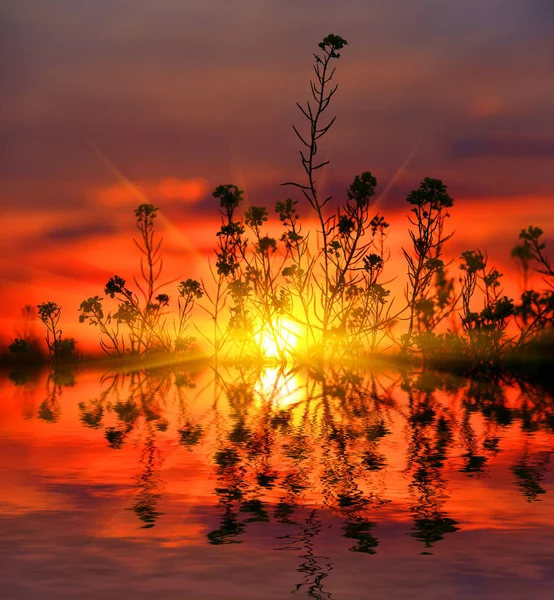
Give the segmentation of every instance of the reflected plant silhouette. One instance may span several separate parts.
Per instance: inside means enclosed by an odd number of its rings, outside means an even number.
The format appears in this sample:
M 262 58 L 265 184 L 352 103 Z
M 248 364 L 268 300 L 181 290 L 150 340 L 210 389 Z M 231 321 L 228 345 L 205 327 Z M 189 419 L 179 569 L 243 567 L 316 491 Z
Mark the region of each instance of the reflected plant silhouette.
M 158 511 L 158 505 L 161 499 L 162 483 L 159 473 L 162 462 L 161 454 L 156 446 L 155 437 L 151 431 L 147 438 L 141 458 L 141 464 L 142 468 L 137 480 L 138 492 L 135 504 L 128 510 L 132 510 L 143 524 L 141 528 L 146 529 L 154 527 L 158 518 L 165 513 Z
M 60 398 L 65 387 L 73 387 L 76 383 L 76 373 L 74 368 L 70 365 L 55 364 L 48 372 L 46 379 L 46 396 L 40 404 L 36 413 L 37 418 L 48 423 L 57 423 L 61 416 L 61 409 Z
M 303 525 L 300 525 L 300 532 L 296 539 L 297 539 L 300 545 L 299 551 L 300 551 L 299 557 L 302 561 L 297 569 L 299 573 L 304 574 L 304 581 L 296 585 L 296 589 L 291 592 L 295 594 L 304 589 L 308 597 L 318 600 L 332 600 L 333 596 L 329 593 L 324 591 L 324 587 L 323 580 L 328 577 L 329 572 L 332 571 L 332 565 L 328 562 L 323 569 L 319 560 L 328 560 L 328 557 L 317 556 L 314 551 L 314 539 L 320 534 L 322 527 L 322 522 L 318 517 L 317 510 L 312 510 L 308 515 Z
M 545 477 L 545 473 L 548 465 L 554 452 L 543 452 L 534 457 L 529 457 L 527 450 L 520 459 L 511 469 L 513 474 L 516 478 L 517 484 L 528 503 L 540 501 L 542 495 L 546 494 L 546 490 L 541 485 Z
M 448 453 L 453 441 L 453 435 L 451 421 L 447 411 L 434 398 L 434 385 L 420 380 L 413 381 L 405 380 L 404 387 L 408 394 L 410 414 L 409 418 L 411 425 L 408 453 L 408 470 L 412 477 L 410 487 L 415 501 L 410 508 L 414 518 L 411 536 L 424 544 L 424 554 L 429 554 L 431 548 L 447 534 L 458 531 L 458 522 L 447 515 L 443 508 L 448 496 L 446 483 L 443 474 Z
M 481 454 L 478 441 L 477 436 L 471 423 L 471 413 L 466 410 L 460 429 L 462 436 L 465 452 L 462 456 L 464 463 L 460 470 L 461 472 L 465 473 L 469 476 L 481 477 L 485 475 L 485 468 L 488 458 L 485 453 Z M 483 443 L 482 450 L 486 449 L 485 441 Z
M 141 527 L 152 528 L 164 515 L 160 508 L 164 485 L 161 468 L 165 458 L 166 439 L 207 463 L 207 477 L 219 510 L 219 524 L 205 533 L 209 545 L 237 544 L 247 540 L 253 525 L 278 524 L 279 548 L 297 552 L 302 580 L 296 588 L 310 594 L 326 594 L 322 584 L 329 571 L 330 560 L 316 553 L 314 543 L 325 525 L 336 523 L 351 552 L 370 555 L 380 552 L 379 523 L 388 518 L 390 502 L 387 481 L 400 466 L 397 451 L 400 431 L 405 447 L 404 472 L 408 481 L 404 502 L 414 518 L 409 533 L 422 547 L 422 553 L 429 554 L 446 535 L 458 531 L 464 524 L 449 511 L 449 481 L 457 472 L 471 480 L 492 474 L 503 451 L 505 437 L 516 431 L 522 431 L 521 446 L 510 469 L 514 479 L 513 492 L 532 503 L 547 494 L 546 475 L 552 453 L 549 447 L 531 452 L 528 443 L 532 435 L 554 436 L 554 401 L 544 389 L 499 372 L 485 379 L 465 378 L 439 371 L 407 371 L 376 375 L 361 368 L 343 365 L 302 373 L 279 369 L 272 384 L 262 383 L 267 376 L 262 366 L 253 364 L 214 372 L 212 406 L 200 417 L 193 409 L 188 394 L 196 394 L 195 374 L 182 365 L 104 374 L 100 395 L 78 404 L 82 426 L 104 437 L 106 446 L 118 452 L 129 442 L 140 447 L 140 459 L 134 481 L 138 490 L 128 509 L 134 511 Z M 61 419 L 64 390 L 76 384 L 76 371 L 59 367 L 47 374 L 45 397 L 29 415 L 52 424 Z
M 286 182 L 302 195 L 300 201 L 290 198 L 277 202 L 274 210 L 284 230 L 280 238 L 272 235 L 269 210 L 254 204 L 242 211 L 244 191 L 232 184 L 218 185 L 213 192 L 221 217 L 211 281 L 184 279 L 177 284 L 176 299 L 164 292 L 172 282 L 162 283 L 162 241 L 156 231 L 157 207 L 142 203 L 135 211 L 141 274 L 131 282 L 115 274 L 104 286 L 104 297 L 92 296 L 81 303 L 79 320 L 99 329 L 101 350 L 113 357 L 188 356 L 196 339 L 189 334 L 199 308 L 212 319 L 213 331 L 197 330 L 209 343 L 217 362 L 206 394 L 213 392 L 213 404 L 201 411 L 188 397 L 195 389 L 196 376 L 187 365 L 134 369 L 106 373 L 97 397 L 78 401 L 80 423 L 111 452 L 137 447 L 141 453 L 132 481 L 136 490 L 128 507 L 137 526 L 150 530 L 163 518 L 164 462 L 168 446 L 202 466 L 195 475 L 213 492 L 205 504 L 204 542 L 216 547 L 250 541 L 260 533 L 276 538 L 279 549 L 296 552 L 298 581 L 292 592 L 319 599 L 333 597 L 325 588 L 334 563 L 316 549 L 328 529 L 341 536 L 344 549 L 368 560 L 386 550 L 387 523 L 394 523 L 423 554 L 431 554 L 448 535 L 466 528 L 464 512 L 453 508 L 454 481 L 478 490 L 502 466 L 510 475 L 510 492 L 522 502 L 538 502 L 550 491 L 547 478 L 554 432 L 554 403 L 550 394 L 499 367 L 505 359 L 550 347 L 554 317 L 554 275 L 540 228 L 523 229 L 512 257 L 521 265 L 524 286 L 517 302 L 503 294 L 500 271 L 489 265 L 486 252 L 476 249 L 463 251 L 458 272 L 447 261 L 447 220 L 454 201 L 442 180 L 426 178 L 408 196 L 411 247 L 402 249 L 406 268 L 405 304 L 399 306 L 386 283 L 389 222 L 373 209 L 378 182 L 370 170 L 356 175 L 338 204 L 315 180 L 330 161 L 319 162 L 320 145 L 336 120 L 322 121 L 337 89 L 332 65 L 348 42 L 331 34 L 318 45 L 311 88 L 313 101 L 298 106 L 308 125 L 307 134 L 293 128 L 302 146 L 303 183 Z M 62 371 L 61 362 L 76 358 L 75 340 L 62 337 L 60 305 L 50 301 L 37 306 L 53 368 L 47 376 L 45 397 L 28 414 L 51 425 L 62 419 L 64 389 L 75 383 L 72 371 Z M 371 362 L 362 359 L 392 343 L 403 358 L 422 357 L 423 368 L 375 375 Z M 24 332 L 9 345 L 10 352 L 25 362 L 34 354 L 32 336 Z M 464 377 L 430 369 L 451 359 L 465 367 Z M 297 355 L 296 345 L 283 335 L 283 323 L 305 342 L 307 358 Z M 271 358 L 278 368 L 264 372 L 268 341 L 277 350 Z M 16 370 L 12 376 L 15 385 L 26 385 L 26 373 Z M 540 276 L 544 287 L 529 290 L 532 276 Z M 399 480 L 406 482 L 404 494 L 398 493 Z M 307 224 L 313 217 L 317 224 L 312 232 Z

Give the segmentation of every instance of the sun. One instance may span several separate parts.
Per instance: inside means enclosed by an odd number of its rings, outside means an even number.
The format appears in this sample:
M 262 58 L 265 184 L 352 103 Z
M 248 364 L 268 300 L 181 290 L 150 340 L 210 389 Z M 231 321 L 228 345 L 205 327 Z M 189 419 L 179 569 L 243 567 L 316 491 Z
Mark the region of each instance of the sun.
M 290 319 L 277 317 L 271 323 L 262 328 L 257 335 L 257 341 L 265 358 L 281 358 L 289 356 L 297 349 L 301 336 L 299 325 Z

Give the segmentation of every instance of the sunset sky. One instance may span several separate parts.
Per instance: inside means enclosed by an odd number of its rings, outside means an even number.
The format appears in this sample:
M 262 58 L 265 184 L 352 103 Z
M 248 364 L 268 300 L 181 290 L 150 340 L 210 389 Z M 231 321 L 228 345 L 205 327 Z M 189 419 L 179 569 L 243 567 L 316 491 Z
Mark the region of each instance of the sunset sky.
M 77 307 L 82 299 L 102 293 L 104 282 L 116 273 L 128 278 L 136 272 L 137 256 L 131 240 L 134 231 L 133 208 L 145 199 L 160 207 L 160 226 L 166 232 L 167 279 L 205 276 L 205 256 L 214 243 L 218 212 L 211 192 L 219 183 L 235 183 L 245 190 L 246 203 L 271 205 L 291 193 L 277 184 L 301 176 L 297 141 L 290 125 L 304 125 L 294 102 L 308 99 L 312 56 L 323 36 L 333 31 L 349 41 L 337 65 L 338 94 L 331 110 L 338 120 L 321 149 L 322 156 L 333 161 L 320 183 L 339 195 L 359 171 L 372 170 L 379 180 L 378 210 L 392 222 L 393 256 L 407 239 L 404 197 L 426 176 L 443 179 L 456 202 L 452 213 L 453 257 L 465 248 L 480 247 L 505 270 L 509 269 L 509 251 L 522 227 L 535 223 L 554 238 L 554 3 L 550 0 L 301 0 L 156 0 L 9 0 L 0 6 L 0 84 L 2 91 L 0 118 L 2 233 L 0 240 L 1 329 L 8 332 L 23 305 L 52 300 L 64 305 L 66 330 L 78 338 Z

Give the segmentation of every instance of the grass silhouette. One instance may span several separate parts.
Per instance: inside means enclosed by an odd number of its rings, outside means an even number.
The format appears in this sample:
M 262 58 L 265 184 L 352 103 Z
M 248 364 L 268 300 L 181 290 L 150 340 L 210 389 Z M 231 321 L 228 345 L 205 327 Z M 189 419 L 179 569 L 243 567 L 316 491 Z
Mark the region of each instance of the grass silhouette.
M 335 63 L 348 42 L 333 33 L 321 40 L 314 58 L 310 101 L 296 104 L 308 128 L 292 127 L 300 144 L 300 158 L 304 179 L 282 184 L 298 193 L 311 212 L 301 217 L 298 199 L 289 197 L 276 203 L 273 210 L 284 228 L 280 238 L 271 237 L 265 230 L 270 214 L 266 207 L 253 205 L 241 214 L 243 191 L 233 184 L 220 185 L 212 192 L 221 213 L 221 227 L 216 234 L 215 265 L 210 265 L 211 278 L 200 281 L 186 279 L 177 284 L 163 281 L 163 239 L 156 231 L 157 208 L 152 204 L 141 204 L 135 211 L 141 277 L 131 284 L 117 274 L 105 284 L 104 296 L 92 296 L 81 303 L 79 320 L 99 329 L 101 349 L 110 357 L 150 358 L 154 356 L 189 356 L 196 344 L 191 329 L 202 310 L 213 323 L 211 331 L 195 328 L 210 345 L 210 355 L 217 359 L 264 360 L 271 345 L 273 360 L 285 361 L 302 353 L 314 361 L 358 361 L 372 353 L 386 350 L 404 359 L 415 357 L 429 363 L 451 363 L 487 365 L 533 357 L 541 362 L 552 347 L 554 314 L 554 271 L 546 252 L 543 230 L 533 226 L 522 230 L 512 254 L 524 273 L 524 290 L 518 300 L 507 297 L 502 291 L 500 271 L 490 265 L 485 251 L 471 248 L 461 254 L 458 272 L 444 260 L 445 248 L 453 235 L 447 231 L 448 216 L 455 203 L 443 181 L 427 177 L 406 197 L 411 247 L 402 249 L 406 265 L 407 282 L 403 298 L 394 297 L 382 275 L 390 255 L 387 246 L 388 223 L 371 205 L 378 182 L 369 170 L 355 176 L 338 208 L 331 208 L 331 196 L 323 195 L 316 179 L 330 161 L 319 161 L 318 151 L 337 118 L 327 116 L 338 88 Z M 37 306 L 51 362 L 77 360 L 76 340 L 63 338 L 59 325 L 61 308 L 56 302 L 49 301 Z M 13 360 L 22 362 L 38 360 L 37 342 L 20 335 L 8 347 Z M 542 275 L 543 288 L 527 289 L 531 271 Z M 317 222 L 316 230 L 308 230 L 306 219 Z

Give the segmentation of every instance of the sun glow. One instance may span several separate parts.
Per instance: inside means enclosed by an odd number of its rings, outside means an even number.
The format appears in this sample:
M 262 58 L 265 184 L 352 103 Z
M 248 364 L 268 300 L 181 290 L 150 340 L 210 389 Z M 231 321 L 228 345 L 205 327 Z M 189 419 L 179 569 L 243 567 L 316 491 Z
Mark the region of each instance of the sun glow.
M 302 402 L 305 398 L 305 387 L 298 373 L 285 373 L 282 368 L 271 367 L 263 370 L 256 384 L 255 389 L 262 398 L 271 400 L 280 408 L 293 405 Z
M 277 318 L 260 330 L 256 337 L 265 358 L 280 358 L 289 357 L 298 349 L 299 343 L 302 338 L 301 331 L 299 325 L 290 319 L 284 318 Z

